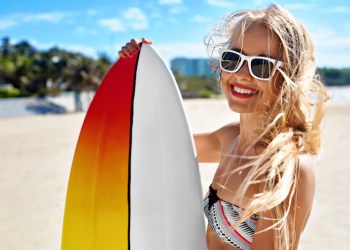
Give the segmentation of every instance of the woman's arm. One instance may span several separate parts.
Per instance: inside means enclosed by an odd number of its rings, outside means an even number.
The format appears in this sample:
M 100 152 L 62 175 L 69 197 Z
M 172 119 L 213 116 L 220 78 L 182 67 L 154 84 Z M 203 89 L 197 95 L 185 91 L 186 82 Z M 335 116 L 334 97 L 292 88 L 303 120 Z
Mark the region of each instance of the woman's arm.
M 220 140 L 218 136 L 218 131 L 213 131 L 215 132 L 208 133 L 194 134 L 194 139 L 197 152 L 197 161 L 200 162 L 218 162 L 220 161 L 221 153 L 221 146 Z
M 309 218 L 311 212 L 314 199 L 315 190 L 316 182 L 315 177 L 315 173 L 312 156 L 310 155 L 303 155 L 299 157 L 299 165 L 300 169 L 296 193 L 296 197 L 294 200 L 296 208 L 295 211 L 295 217 L 296 243 L 296 247 L 293 249 L 298 249 L 297 248 L 301 233 L 303 232 Z M 291 212 L 293 213 L 293 209 Z
M 295 239 L 292 250 L 297 250 L 301 234 L 306 226 L 312 207 L 314 198 L 315 188 L 315 173 L 313 165 L 311 156 L 303 155 L 299 157 L 299 175 L 296 192 L 296 195 L 293 199 L 291 206 L 291 215 L 294 216 Z M 253 242 L 251 246 L 251 250 L 269 250 L 274 249 L 274 239 L 273 230 L 268 230 L 254 235 Z M 263 218 L 272 218 L 272 214 L 269 210 L 261 215 L 257 224 L 256 232 L 261 231 L 273 225 L 273 221 Z
M 221 158 L 223 150 L 224 152 L 226 147 L 227 148 L 232 146 L 232 143 L 239 134 L 239 123 L 231 123 L 222 127 L 217 130 L 210 133 L 194 134 L 194 138 L 197 154 L 198 162 L 219 162 Z

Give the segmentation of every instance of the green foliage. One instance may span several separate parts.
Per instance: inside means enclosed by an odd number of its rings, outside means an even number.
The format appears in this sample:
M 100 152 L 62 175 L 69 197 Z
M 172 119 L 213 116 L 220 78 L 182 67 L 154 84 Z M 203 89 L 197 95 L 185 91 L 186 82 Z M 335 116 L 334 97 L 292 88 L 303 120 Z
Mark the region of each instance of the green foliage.
M 325 68 L 319 68 L 317 72 L 320 76 L 322 81 L 328 86 L 341 86 L 350 85 L 350 68 L 348 69 Z
M 218 95 L 220 92 L 220 88 L 218 87 L 217 82 L 215 78 L 201 77 L 197 76 L 193 76 L 187 77 L 182 75 L 175 72 L 174 76 L 181 92 L 183 97 L 186 98 L 209 98 L 214 95 Z
M 20 90 L 16 88 L 0 88 L 0 98 L 4 98 L 19 97 L 20 95 Z
M 11 44 L 9 38 L 5 37 L 2 41 L 0 48 L 0 83 L 11 83 L 14 87 L 20 91 L 19 96 L 32 95 L 38 95 L 42 96 L 48 94 L 59 93 L 60 91 L 73 89 L 86 90 L 96 89 L 111 66 L 111 62 L 106 55 L 101 55 L 96 59 L 89 58 L 79 53 L 71 52 L 54 47 L 46 51 L 38 51 L 26 41 L 21 41 L 16 44 Z
M 207 90 L 208 89 L 203 89 L 199 91 L 200 97 L 203 98 L 209 98 L 214 95 L 213 91 Z M 217 94 L 216 92 L 215 94 Z

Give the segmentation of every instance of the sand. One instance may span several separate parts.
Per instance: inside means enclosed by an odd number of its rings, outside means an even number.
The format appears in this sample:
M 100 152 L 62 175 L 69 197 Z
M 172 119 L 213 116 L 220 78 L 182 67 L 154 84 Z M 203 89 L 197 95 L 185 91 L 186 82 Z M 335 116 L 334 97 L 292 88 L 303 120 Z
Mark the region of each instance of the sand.
M 74 113 L 76 114 L 55 115 L 0 119 L 0 250 L 60 250 L 61 232 L 66 190 L 70 168 L 76 143 L 85 113 Z M 350 225 L 350 195 L 347 191 L 350 181 L 349 162 L 350 136 L 347 131 L 350 126 L 350 103 L 331 104 L 324 125 L 324 148 L 316 161 L 317 187 L 313 210 L 308 224 L 302 237 L 299 249 L 309 250 L 314 249 L 349 249 L 347 242 L 349 236 L 348 229 Z M 229 111 L 224 100 L 189 100 L 185 102 L 193 132 L 201 132 L 213 130 L 231 121 L 238 119 L 238 115 Z M 200 164 L 203 187 L 207 188 L 215 171 L 216 164 Z

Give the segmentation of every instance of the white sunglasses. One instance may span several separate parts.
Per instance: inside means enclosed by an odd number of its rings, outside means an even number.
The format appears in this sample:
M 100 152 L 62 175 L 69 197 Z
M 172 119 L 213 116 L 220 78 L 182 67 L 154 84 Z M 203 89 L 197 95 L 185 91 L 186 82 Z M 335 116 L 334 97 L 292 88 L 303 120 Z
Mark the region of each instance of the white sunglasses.
M 236 51 L 223 48 L 219 49 L 220 57 L 220 67 L 222 70 L 230 73 L 234 73 L 239 71 L 244 63 L 244 61 L 247 61 L 250 74 L 255 78 L 259 80 L 267 81 L 273 76 L 277 69 L 283 65 L 283 62 L 268 57 L 258 56 L 247 56 L 243 54 Z

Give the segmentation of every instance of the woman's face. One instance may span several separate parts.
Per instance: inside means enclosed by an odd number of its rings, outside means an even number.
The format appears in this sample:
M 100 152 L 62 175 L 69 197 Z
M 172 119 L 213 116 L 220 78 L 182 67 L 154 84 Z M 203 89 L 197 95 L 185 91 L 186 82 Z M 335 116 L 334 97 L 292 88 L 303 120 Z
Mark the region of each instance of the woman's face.
M 266 110 L 275 100 L 281 80 L 280 74 L 276 71 L 272 78 L 266 81 L 256 79 L 250 74 L 247 61 L 245 61 L 241 68 L 237 72 L 233 73 L 222 71 L 221 76 L 221 86 L 224 94 L 232 111 L 240 113 L 251 113 Z M 233 38 L 229 48 L 248 56 L 262 56 L 269 57 L 274 59 L 281 60 L 280 45 L 278 37 L 270 32 L 269 33 L 267 28 L 261 25 L 251 25 L 239 39 Z

